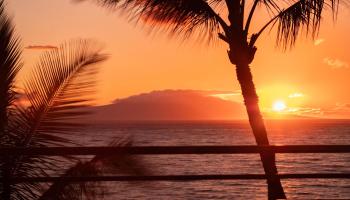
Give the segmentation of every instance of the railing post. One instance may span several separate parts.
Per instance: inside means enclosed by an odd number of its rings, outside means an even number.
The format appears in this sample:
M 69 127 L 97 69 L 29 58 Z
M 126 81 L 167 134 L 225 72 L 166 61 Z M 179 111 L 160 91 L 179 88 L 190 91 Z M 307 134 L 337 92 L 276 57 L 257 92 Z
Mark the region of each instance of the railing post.
M 2 171 L 3 183 L 2 199 L 5 200 L 10 200 L 11 196 L 11 183 L 10 170 L 11 168 L 9 160 L 10 161 L 7 156 L 5 156 L 2 158 L 4 162 L 3 163 Z

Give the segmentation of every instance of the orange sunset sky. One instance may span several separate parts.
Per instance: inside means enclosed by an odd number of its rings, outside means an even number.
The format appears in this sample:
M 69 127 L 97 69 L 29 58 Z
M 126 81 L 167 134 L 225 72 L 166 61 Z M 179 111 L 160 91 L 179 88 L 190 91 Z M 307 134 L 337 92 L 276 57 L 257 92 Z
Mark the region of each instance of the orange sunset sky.
M 105 52 L 110 54 L 110 59 L 102 65 L 100 74 L 97 98 L 99 104 L 107 104 L 115 99 L 150 91 L 168 89 L 187 89 L 225 91 L 225 94 L 216 93 L 216 97 L 228 100 L 241 101 L 239 94 L 239 86 L 235 76 L 234 66 L 229 63 L 226 52 L 227 46 L 219 40 L 208 45 L 206 43 L 200 44 L 193 39 L 183 42 L 177 38 L 170 39 L 163 34 L 151 35 L 147 34 L 147 26 L 131 23 L 117 12 L 112 12 L 88 2 L 82 3 L 74 3 L 68 0 L 7 0 L 8 12 L 13 17 L 17 32 L 22 38 L 23 47 L 33 46 L 25 49 L 23 59 L 27 70 L 38 59 L 38 55 L 49 46 L 56 46 L 64 41 L 74 38 L 92 38 L 103 44 Z M 350 118 L 350 94 L 349 90 L 350 64 L 349 54 L 350 50 L 350 12 L 348 7 L 340 7 L 337 23 L 333 23 L 332 18 L 326 11 L 320 32 L 316 39 L 301 37 L 294 48 L 285 52 L 275 47 L 275 31 L 266 32 L 257 44 L 258 50 L 252 68 L 257 89 L 260 96 L 262 110 L 269 112 L 285 112 L 297 114 L 334 118 Z M 266 13 L 255 14 L 256 28 L 268 19 Z M 41 48 L 32 48 L 36 46 L 44 46 Z M 24 71 L 22 76 L 27 75 Z

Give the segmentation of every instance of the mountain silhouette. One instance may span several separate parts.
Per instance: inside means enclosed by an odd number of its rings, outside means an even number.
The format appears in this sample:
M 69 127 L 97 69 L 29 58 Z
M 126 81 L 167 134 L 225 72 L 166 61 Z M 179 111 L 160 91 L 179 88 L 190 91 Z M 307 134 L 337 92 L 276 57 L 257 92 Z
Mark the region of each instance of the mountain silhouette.
M 245 118 L 246 114 L 243 104 L 218 98 L 210 95 L 221 93 L 216 91 L 179 90 L 165 90 L 161 91 L 155 91 L 132 96 L 125 98 L 116 100 L 111 104 L 88 108 L 93 114 L 89 116 L 89 120 L 92 120 L 96 122 L 107 121 L 134 120 L 216 120 L 228 120 Z

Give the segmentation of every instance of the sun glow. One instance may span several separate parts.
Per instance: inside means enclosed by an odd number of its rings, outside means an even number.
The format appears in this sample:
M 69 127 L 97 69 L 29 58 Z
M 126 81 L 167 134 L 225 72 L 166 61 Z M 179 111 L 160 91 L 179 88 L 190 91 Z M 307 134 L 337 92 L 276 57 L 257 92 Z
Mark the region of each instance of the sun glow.
M 272 110 L 276 112 L 280 112 L 286 109 L 287 107 L 284 101 L 280 100 L 278 100 L 274 102 L 272 106 Z

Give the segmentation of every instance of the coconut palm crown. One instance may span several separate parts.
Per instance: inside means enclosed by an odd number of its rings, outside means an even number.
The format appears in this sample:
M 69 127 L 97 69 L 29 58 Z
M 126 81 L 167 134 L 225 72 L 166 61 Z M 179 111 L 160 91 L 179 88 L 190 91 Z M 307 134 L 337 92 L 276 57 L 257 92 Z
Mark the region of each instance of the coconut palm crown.
M 210 42 L 216 36 L 228 44 L 229 48 L 228 52 L 228 56 L 231 63 L 236 66 L 236 70 L 237 78 L 240 84 L 251 127 L 258 145 L 269 145 L 267 133 L 260 110 L 258 103 L 258 98 L 253 81 L 250 69 L 250 65 L 257 50 L 255 44 L 265 30 L 274 28 L 277 31 L 276 44 L 284 49 L 293 46 L 303 29 L 307 36 L 315 37 L 319 31 L 321 19 L 324 10 L 327 8 L 336 16 L 338 9 L 339 0 L 289 0 L 285 1 L 269 0 L 253 0 L 249 3 L 245 0 L 94 0 L 99 4 L 106 7 L 118 10 L 122 10 L 122 13 L 128 16 L 131 21 L 141 22 L 150 25 L 151 30 L 157 31 L 161 30 L 172 36 L 178 36 L 186 40 L 190 35 L 201 40 L 205 39 Z M 268 195 L 270 199 L 286 198 L 281 183 L 277 175 L 277 170 L 275 162 L 275 155 L 270 152 L 265 152 L 260 154 L 267 180 L 268 186 Z M 250 28 L 254 18 L 254 14 L 259 8 L 266 9 L 271 17 L 266 19 L 266 24 L 262 26 L 256 31 L 251 31 Z

